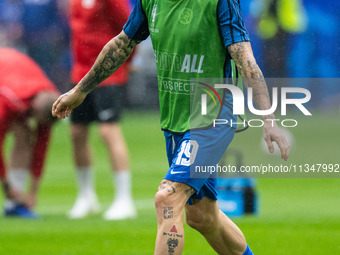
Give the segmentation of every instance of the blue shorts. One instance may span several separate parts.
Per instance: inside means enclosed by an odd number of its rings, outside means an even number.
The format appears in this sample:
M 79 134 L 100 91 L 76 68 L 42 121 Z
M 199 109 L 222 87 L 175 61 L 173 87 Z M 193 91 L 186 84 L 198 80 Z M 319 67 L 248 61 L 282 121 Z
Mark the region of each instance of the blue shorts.
M 205 196 L 217 201 L 216 180 L 216 173 L 204 172 L 196 171 L 198 169 L 210 166 L 216 166 L 219 162 L 233 138 L 235 134 L 235 128 L 228 125 L 216 125 L 216 127 L 210 127 L 206 129 L 194 130 L 179 135 L 164 131 L 168 161 L 170 167 L 164 178 L 171 181 L 187 184 L 196 190 L 196 192 L 188 201 L 189 205 L 193 203 L 192 199 L 201 199 Z M 238 117 L 232 114 L 232 104 L 231 95 L 227 94 L 220 114 L 218 118 L 222 119 L 231 120 L 235 123 Z

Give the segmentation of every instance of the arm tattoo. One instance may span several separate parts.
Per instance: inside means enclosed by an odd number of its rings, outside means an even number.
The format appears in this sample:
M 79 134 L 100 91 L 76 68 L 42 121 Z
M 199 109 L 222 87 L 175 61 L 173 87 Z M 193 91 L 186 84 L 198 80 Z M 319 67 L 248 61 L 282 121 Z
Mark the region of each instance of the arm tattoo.
M 106 44 L 97 58 L 94 64 L 91 69 L 84 77 L 77 86 L 78 86 L 81 92 L 88 93 L 93 90 L 96 86 L 107 78 L 115 72 L 128 58 L 131 54 L 134 48 L 140 41 L 130 39 L 126 34 L 122 32 L 117 36 L 111 40 Z
M 253 88 L 253 95 L 255 102 L 259 109 L 264 110 L 268 109 L 271 107 L 269 95 L 267 86 L 263 75 L 261 71 L 256 62 L 252 52 L 251 46 L 249 42 L 241 42 L 229 46 L 228 50 L 236 65 L 239 72 L 244 80 L 245 86 Z M 272 118 L 274 116 L 269 116 Z

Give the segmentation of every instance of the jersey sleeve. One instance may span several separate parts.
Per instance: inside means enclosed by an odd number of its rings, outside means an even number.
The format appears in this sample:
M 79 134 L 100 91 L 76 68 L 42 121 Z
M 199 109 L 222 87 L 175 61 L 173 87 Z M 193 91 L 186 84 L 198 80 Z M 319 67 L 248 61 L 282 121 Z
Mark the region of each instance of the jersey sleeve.
M 141 0 L 137 0 L 134 8 L 126 24 L 124 25 L 123 30 L 128 37 L 135 40 L 144 40 L 149 36 L 149 32 L 147 18 L 145 13 L 142 7 Z
M 37 135 L 36 142 L 34 146 L 32 162 L 31 168 L 32 176 L 37 179 L 41 177 L 43 170 L 44 165 L 50 138 L 51 126 L 49 125 L 45 125 L 39 124 L 37 128 Z
M 217 10 L 218 20 L 225 47 L 227 47 L 232 44 L 245 41 L 250 41 L 249 36 L 242 18 L 242 13 L 240 4 L 239 0 L 220 0 L 218 4 Z

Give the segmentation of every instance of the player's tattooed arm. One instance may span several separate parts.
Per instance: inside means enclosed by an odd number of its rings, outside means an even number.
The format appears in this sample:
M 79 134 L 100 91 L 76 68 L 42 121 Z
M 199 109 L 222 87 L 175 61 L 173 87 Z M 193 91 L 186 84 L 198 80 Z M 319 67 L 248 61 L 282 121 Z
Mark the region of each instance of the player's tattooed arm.
M 70 91 L 60 96 L 52 106 L 52 115 L 60 119 L 69 117 L 73 109 L 80 105 L 83 101 L 88 93 L 92 91 L 95 87 L 115 72 L 128 58 L 131 54 L 134 47 L 141 41 L 134 40 L 130 38 L 122 31 L 121 33 L 106 44 L 97 58 L 94 64 L 90 70 L 78 84 Z
M 253 88 L 253 93 L 254 99 L 256 104 L 259 109 L 264 110 L 269 109 L 271 106 L 267 86 L 262 72 L 257 64 L 253 54 L 250 42 L 240 42 L 230 45 L 228 48 L 229 53 L 232 58 L 236 64 L 237 68 L 244 80 L 245 86 Z M 275 115 L 270 115 L 268 116 L 263 116 L 264 119 L 273 119 Z
M 253 88 L 253 97 L 255 102 L 257 106 L 260 110 L 266 110 L 271 108 L 271 105 L 267 85 L 260 69 L 257 64 L 253 54 L 250 42 L 240 42 L 230 45 L 228 48 L 229 54 L 233 59 L 243 79 L 246 86 Z M 281 156 L 284 160 L 288 159 L 290 149 L 288 144 L 281 130 L 277 126 L 275 121 L 272 127 L 268 119 L 275 119 L 274 113 L 266 116 L 262 116 L 263 119 L 266 120 L 264 125 L 263 132 L 264 138 L 268 146 L 269 152 L 274 152 L 274 147 L 272 141 L 275 141 L 278 145 L 281 151 Z
M 122 31 L 119 35 L 115 37 L 106 44 L 100 53 L 91 69 L 84 77 L 77 86 L 81 92 L 85 93 L 89 93 L 91 91 L 99 84 L 114 73 L 128 58 L 131 54 L 134 48 L 140 41 L 135 40 L 130 38 Z

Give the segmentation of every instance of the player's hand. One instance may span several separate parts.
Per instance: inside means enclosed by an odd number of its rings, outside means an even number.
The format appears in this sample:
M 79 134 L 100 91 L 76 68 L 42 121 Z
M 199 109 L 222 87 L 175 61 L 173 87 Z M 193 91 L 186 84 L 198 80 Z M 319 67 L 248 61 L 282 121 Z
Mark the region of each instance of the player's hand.
M 281 152 L 281 158 L 287 161 L 290 151 L 290 147 L 287 142 L 285 137 L 281 129 L 277 126 L 275 122 L 271 122 L 265 121 L 264 127 L 263 130 L 263 135 L 268 147 L 269 152 L 273 154 L 274 150 L 273 142 L 276 142 Z
M 53 105 L 52 108 L 52 114 L 54 117 L 58 117 L 59 119 L 63 119 L 70 116 L 71 113 L 73 109 L 80 105 L 84 100 L 86 96 L 86 93 L 79 92 L 76 88 L 75 88 L 60 96 Z

